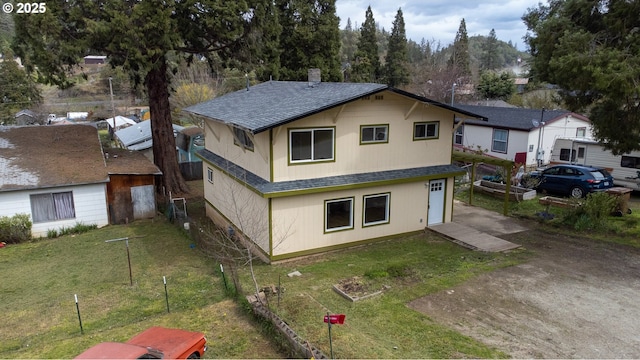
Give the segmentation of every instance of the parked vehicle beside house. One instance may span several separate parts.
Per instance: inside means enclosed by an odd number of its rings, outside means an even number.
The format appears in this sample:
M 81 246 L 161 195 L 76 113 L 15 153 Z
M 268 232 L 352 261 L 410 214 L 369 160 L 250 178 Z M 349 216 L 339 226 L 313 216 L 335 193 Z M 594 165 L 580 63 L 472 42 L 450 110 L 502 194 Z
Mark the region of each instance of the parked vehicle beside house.
M 566 164 L 552 166 L 542 171 L 534 171 L 529 174 L 530 178 L 537 180 L 535 187 L 536 191 L 545 191 L 570 196 L 574 198 L 580 198 L 585 197 L 589 192 L 604 191 L 613 187 L 613 179 L 606 169 L 587 166 L 583 166 Z
M 640 151 L 635 151 L 621 155 L 615 155 L 601 144 L 593 140 L 564 138 L 559 138 L 555 140 L 550 161 L 551 164 L 571 164 L 600 167 L 607 169 L 613 177 L 614 185 L 630 188 L 637 191 L 640 190 Z
M 158 359 L 162 358 L 173 359 L 197 359 L 201 358 L 206 350 L 206 339 L 203 333 L 189 331 L 178 329 L 172 329 L 160 327 L 151 327 L 124 343 L 114 342 L 105 342 L 95 345 L 79 355 L 74 359 Z

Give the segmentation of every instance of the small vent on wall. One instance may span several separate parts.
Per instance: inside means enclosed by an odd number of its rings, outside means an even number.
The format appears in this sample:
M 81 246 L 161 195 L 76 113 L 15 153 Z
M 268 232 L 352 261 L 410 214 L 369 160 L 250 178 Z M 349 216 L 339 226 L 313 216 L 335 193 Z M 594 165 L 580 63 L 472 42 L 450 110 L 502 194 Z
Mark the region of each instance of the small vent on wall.
M 375 100 L 383 100 L 383 95 L 375 95 Z
M 360 100 L 370 100 L 370 96 L 364 96 L 360 98 L 362 99 Z

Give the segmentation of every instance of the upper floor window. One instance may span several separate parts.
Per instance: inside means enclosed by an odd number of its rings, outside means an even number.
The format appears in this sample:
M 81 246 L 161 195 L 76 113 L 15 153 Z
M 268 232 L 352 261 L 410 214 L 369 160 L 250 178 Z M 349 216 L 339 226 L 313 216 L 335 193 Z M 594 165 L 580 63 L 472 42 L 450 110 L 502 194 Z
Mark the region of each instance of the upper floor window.
M 213 170 L 211 168 L 207 167 L 207 178 L 208 182 L 213 184 L 214 180 Z
M 586 127 L 581 127 L 576 129 L 576 137 L 582 138 L 586 137 Z
M 388 125 L 370 125 L 372 126 L 366 125 L 368 126 L 361 126 L 361 144 L 376 143 L 388 143 Z
M 289 131 L 289 144 L 290 162 L 295 163 L 310 162 L 329 161 L 334 160 L 334 156 L 335 128 L 315 128 L 313 129 L 293 129 Z
M 48 193 L 31 195 L 30 198 L 33 222 L 37 223 L 76 218 L 73 194 L 70 190 L 69 192 Z
M 459 145 L 463 145 L 464 129 L 464 125 L 461 125 L 456 128 L 454 135 L 454 144 Z
M 240 128 L 235 127 L 233 128 L 234 136 L 234 144 L 242 147 L 245 149 L 252 151 L 254 150 L 254 145 L 250 137 L 249 133 L 245 130 Z
M 414 140 L 437 139 L 439 135 L 439 122 L 422 122 L 418 123 L 414 123 L 414 137 L 413 135 Z
M 496 152 L 505 153 L 507 152 L 508 130 L 498 129 L 494 129 L 493 132 L 492 151 Z

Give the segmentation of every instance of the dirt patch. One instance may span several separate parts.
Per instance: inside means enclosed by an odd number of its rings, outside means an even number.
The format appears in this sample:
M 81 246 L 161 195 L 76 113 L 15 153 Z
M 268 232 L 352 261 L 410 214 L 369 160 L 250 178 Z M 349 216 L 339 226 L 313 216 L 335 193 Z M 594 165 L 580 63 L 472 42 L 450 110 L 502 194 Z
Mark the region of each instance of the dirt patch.
M 341 280 L 333 286 L 334 290 L 347 299 L 352 301 L 356 301 L 382 294 L 383 291 L 389 288 L 388 286 L 384 285 L 381 287 L 377 288 L 365 279 L 359 276 L 354 277 Z
M 516 358 L 640 358 L 640 352 L 640 276 L 640 250 L 632 248 L 567 237 L 535 229 L 501 237 L 535 252 L 535 256 L 529 262 L 483 275 L 460 286 L 415 300 L 409 306 L 462 333 L 504 351 Z

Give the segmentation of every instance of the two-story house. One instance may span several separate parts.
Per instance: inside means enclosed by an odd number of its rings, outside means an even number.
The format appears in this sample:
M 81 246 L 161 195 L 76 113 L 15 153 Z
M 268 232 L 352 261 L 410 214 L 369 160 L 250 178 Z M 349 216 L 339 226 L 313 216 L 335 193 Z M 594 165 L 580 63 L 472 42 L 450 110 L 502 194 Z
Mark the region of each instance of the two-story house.
M 429 225 L 452 221 L 454 177 L 464 174 L 463 169 L 451 164 L 453 118 L 476 116 L 471 113 L 381 84 L 268 81 L 185 109 L 189 113 L 205 118 L 205 148 L 197 153 L 203 160 L 204 191 L 207 215 L 233 233 L 239 232 L 253 241 L 269 262 L 356 245 L 422 231 Z
M 532 168 L 549 163 L 555 139 L 560 138 L 569 138 L 588 139 L 592 138 L 592 125 L 587 117 L 565 110 L 528 109 L 509 107 L 485 106 L 455 104 L 459 108 L 483 116 L 487 121 L 479 121 L 475 119 L 459 119 L 465 123 L 457 127 L 454 136 L 454 147 L 482 151 L 491 156 L 514 161 L 527 167 Z

